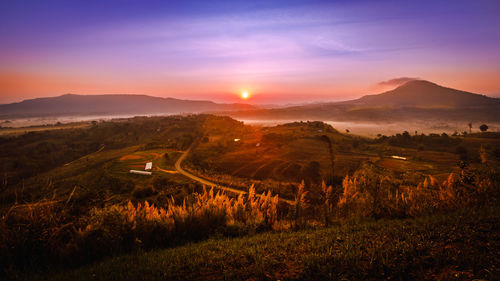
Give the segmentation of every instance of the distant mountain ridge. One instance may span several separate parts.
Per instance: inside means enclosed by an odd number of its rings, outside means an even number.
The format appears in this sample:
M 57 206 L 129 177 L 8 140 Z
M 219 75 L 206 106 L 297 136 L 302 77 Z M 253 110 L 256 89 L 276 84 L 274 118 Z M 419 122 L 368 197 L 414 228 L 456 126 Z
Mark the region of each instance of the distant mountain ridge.
M 362 121 L 366 122 L 377 121 L 387 122 L 417 120 L 436 120 L 500 122 L 500 99 L 444 87 L 425 80 L 412 80 L 392 90 L 379 94 L 364 96 L 358 99 L 341 102 L 322 103 L 276 109 L 262 109 L 230 113 L 232 117 L 243 119 L 304 120 L 349 121 Z
M 184 100 L 172 98 L 165 98 L 142 95 L 84 95 L 66 94 L 56 97 L 38 98 L 26 100 L 16 103 L 6 104 L 0 105 L 0 117 L 18 117 L 76 115 L 93 115 L 132 114 L 172 114 L 185 113 L 218 112 L 255 109 L 253 106 L 246 104 L 220 104 L 210 101 L 188 100 Z
M 216 113 L 242 119 L 304 120 L 347 121 L 385 121 L 420 120 L 438 120 L 500 122 L 500 99 L 444 87 L 425 80 L 412 80 L 392 90 L 379 94 L 364 96 L 358 99 L 341 102 L 317 103 L 312 104 L 273 108 L 256 107 L 248 104 L 220 104 L 209 101 L 184 100 L 172 98 L 165 98 L 142 95 L 82 95 L 68 94 L 56 97 L 30 99 L 17 103 L 0 105 L 0 118 L 57 116 L 84 115 L 141 115 L 195 113 Z

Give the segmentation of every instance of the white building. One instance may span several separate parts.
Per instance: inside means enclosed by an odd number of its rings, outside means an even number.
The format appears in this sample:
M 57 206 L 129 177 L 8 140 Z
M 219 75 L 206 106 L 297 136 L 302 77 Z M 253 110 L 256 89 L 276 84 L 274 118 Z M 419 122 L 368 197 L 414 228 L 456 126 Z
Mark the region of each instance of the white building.
M 133 170 L 128 171 L 132 174 L 145 175 L 152 175 L 152 172 L 145 171 Z

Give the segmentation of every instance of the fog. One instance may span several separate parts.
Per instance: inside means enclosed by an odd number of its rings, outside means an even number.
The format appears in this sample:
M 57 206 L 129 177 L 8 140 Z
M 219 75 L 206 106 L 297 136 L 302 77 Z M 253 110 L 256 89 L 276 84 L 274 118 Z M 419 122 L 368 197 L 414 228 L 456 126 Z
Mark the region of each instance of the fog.
M 440 134 L 444 132 L 451 135 L 455 132 L 461 133 L 461 132 L 465 131 L 469 132 L 468 124 L 463 122 L 448 122 L 438 121 L 433 123 L 425 122 L 381 122 L 377 123 L 361 122 L 351 122 L 323 121 L 344 134 L 348 129 L 350 134 L 361 135 L 361 136 L 374 137 L 378 134 L 387 135 L 392 135 L 406 131 L 413 135 L 416 130 L 418 134 L 424 133 L 425 134 L 436 133 Z M 315 121 L 313 120 L 252 120 L 238 119 L 238 120 L 250 125 L 273 126 L 298 121 Z M 500 123 L 486 123 L 489 127 L 488 131 L 500 132 Z M 479 132 L 479 126 L 484 123 L 472 123 L 472 132 Z
M 86 122 L 87 121 L 102 121 L 100 120 L 107 121 L 112 119 L 127 118 L 131 118 L 136 115 L 125 115 L 102 115 L 70 116 L 48 117 L 40 117 L 22 118 L 4 119 L 0 119 L 0 127 L 9 127 L 16 128 L 34 126 L 48 125 L 52 125 L 58 123 L 58 122 L 63 123 Z M 165 114 L 152 114 L 146 116 L 156 116 L 163 115 Z M 145 116 L 144 114 L 140 116 Z
M 416 132 L 420 134 L 438 133 L 439 134 L 443 133 L 452 134 L 456 132 L 460 133 L 464 131 L 469 132 L 468 124 L 463 122 L 446 122 L 442 121 L 430 122 L 414 121 L 416 122 L 380 122 L 376 123 L 364 122 L 352 122 L 324 121 L 342 133 L 346 133 L 346 129 L 351 134 L 359 135 L 369 137 L 375 137 L 379 134 L 386 135 L 392 135 L 406 131 L 413 135 Z M 56 124 L 57 122 L 64 123 L 71 123 L 98 120 L 108 120 L 120 118 L 131 118 L 135 115 L 96 115 L 94 116 L 74 116 L 52 117 L 40 117 L 0 120 L 0 127 L 10 127 L 14 128 Z M 238 119 L 248 125 L 265 126 L 274 126 L 287 123 L 299 121 L 315 121 L 313 120 L 260 120 Z M 486 123 L 489 127 L 488 131 L 500 132 L 500 123 Z M 472 132 L 479 132 L 479 126 L 484 123 L 473 123 Z M 153 114 L 147 116 L 160 116 Z

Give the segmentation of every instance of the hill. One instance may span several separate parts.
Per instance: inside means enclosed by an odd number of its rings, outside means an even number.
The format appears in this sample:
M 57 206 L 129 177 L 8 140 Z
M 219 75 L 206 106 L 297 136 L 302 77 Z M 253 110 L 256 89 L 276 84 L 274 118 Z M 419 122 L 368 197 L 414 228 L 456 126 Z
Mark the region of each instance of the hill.
M 487 107 L 494 103 L 498 106 L 500 101 L 499 99 L 491 98 L 486 96 L 458 90 L 441 86 L 431 82 L 423 80 L 414 80 L 406 83 L 393 90 L 379 94 L 373 95 L 366 95 L 359 99 L 347 103 L 357 104 L 355 105 L 377 106 L 406 107 L 429 108 L 446 108 L 450 109 L 457 108 L 480 107 Z
M 79 268 L 35 276 L 26 273 L 25 279 L 69 280 L 250 280 L 393 280 L 428 280 L 433 279 L 450 280 L 494 279 L 497 274 L 495 252 L 499 248 L 496 238 L 499 234 L 495 222 L 499 217 L 498 208 L 482 208 L 414 219 L 404 219 L 384 220 L 286 233 L 266 233 L 238 238 L 212 239 L 175 248 L 134 253 L 109 259 Z
M 231 113 L 231 116 L 238 118 L 261 119 L 325 120 L 334 121 L 385 121 L 436 120 L 444 120 L 474 122 L 500 122 L 500 99 L 444 87 L 428 81 L 417 80 L 408 82 L 390 91 L 373 95 L 367 95 L 355 100 L 331 103 L 323 103 L 274 109 L 262 109 Z
M 129 115 L 138 114 L 166 114 L 189 113 L 195 113 L 217 111 L 229 111 L 255 109 L 253 106 L 245 104 L 219 104 L 209 101 L 203 101 L 183 100 L 171 98 L 163 98 L 144 95 L 84 95 L 66 94 L 60 96 L 25 100 L 18 103 L 6 104 L 0 105 L 0 117 L 10 117 L 54 116 L 75 115 L 100 115 L 125 114 Z
M 463 136 L 399 134 L 395 136 L 367 139 L 339 132 L 321 122 L 296 122 L 273 127 L 249 126 L 227 117 L 208 115 L 140 117 L 93 123 L 89 122 L 87 127 L 39 132 L 0 138 L 0 160 L 3 164 L 0 195 L 0 280 L 76 279 L 121 280 L 252 280 L 395 279 L 448 279 L 449 274 L 459 274 L 465 279 L 498 279 L 495 258 L 498 215 L 498 133 L 470 134 Z M 200 179 L 249 193 L 238 198 L 203 188 L 198 180 L 188 177 L 180 170 L 187 171 Z M 147 162 L 153 162 L 153 176 L 129 174 L 129 169 L 143 169 Z M 287 205 L 282 199 L 301 198 L 300 204 Z M 305 185 L 289 183 L 298 174 L 297 181 L 304 180 Z M 456 165 L 458 158 L 471 162 Z M 321 186 L 323 179 L 333 187 Z M 393 159 L 395 154 L 406 160 Z M 451 169 L 456 172 L 451 175 L 445 169 Z

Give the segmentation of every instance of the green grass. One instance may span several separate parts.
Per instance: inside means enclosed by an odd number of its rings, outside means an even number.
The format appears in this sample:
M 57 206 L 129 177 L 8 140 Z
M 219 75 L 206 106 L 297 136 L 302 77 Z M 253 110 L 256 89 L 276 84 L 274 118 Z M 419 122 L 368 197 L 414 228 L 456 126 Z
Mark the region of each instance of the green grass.
M 215 238 L 202 242 L 169 249 L 135 253 L 110 259 L 80 268 L 39 276 L 28 275 L 26 279 L 71 280 L 265 280 L 272 279 L 289 280 L 293 279 L 306 280 L 342 280 L 379 279 L 404 280 L 415 279 L 470 280 L 476 278 L 498 280 L 500 259 L 498 253 L 500 246 L 500 234 L 498 224 L 500 217 L 500 207 L 468 209 L 449 214 L 443 214 L 415 219 L 386 220 L 345 223 L 335 227 L 304 230 L 297 232 L 266 233 L 240 238 Z
M 176 151 L 167 151 L 164 153 L 168 153 L 169 157 L 168 160 L 166 160 L 163 154 L 161 157 L 156 160 L 156 163 L 160 168 L 168 170 L 175 170 L 175 163 L 182 154 L 182 152 Z

